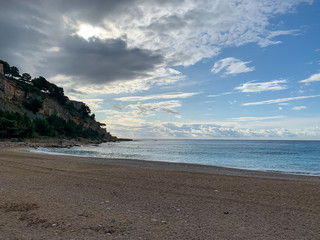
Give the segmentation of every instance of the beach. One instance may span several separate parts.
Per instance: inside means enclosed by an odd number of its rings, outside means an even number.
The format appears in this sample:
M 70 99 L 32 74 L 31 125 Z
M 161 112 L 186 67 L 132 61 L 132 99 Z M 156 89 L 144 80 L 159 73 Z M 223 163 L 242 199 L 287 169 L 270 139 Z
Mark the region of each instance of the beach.
M 102 159 L 33 153 L 20 149 L 22 148 L 4 147 L 0 148 L 0 239 L 207 239 L 320 239 L 320 178 L 304 176 L 280 174 L 268 172 L 258 172 L 194 165 L 150 162 L 133 160 Z

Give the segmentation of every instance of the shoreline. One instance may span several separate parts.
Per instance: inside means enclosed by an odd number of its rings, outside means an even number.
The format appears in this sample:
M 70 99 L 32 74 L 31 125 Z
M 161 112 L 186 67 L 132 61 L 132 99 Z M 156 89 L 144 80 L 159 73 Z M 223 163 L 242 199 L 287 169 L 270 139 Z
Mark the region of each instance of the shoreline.
M 320 181 L 320 176 L 316 175 L 300 174 L 297 173 L 267 170 L 266 171 L 260 170 L 254 170 L 224 167 L 212 165 L 208 165 L 192 163 L 171 162 L 134 159 L 111 158 L 97 157 L 85 156 L 66 154 L 61 154 L 53 152 L 39 152 L 26 149 L 27 152 L 38 154 L 62 156 L 67 156 L 72 157 L 76 159 L 90 163 L 90 162 L 123 166 L 138 167 L 153 169 L 173 170 L 189 172 L 209 173 L 213 174 L 228 175 L 240 176 L 249 177 L 256 177 L 277 179 L 298 180 L 303 180 Z
M 186 164 L 159 163 L 134 160 L 98 159 L 79 157 L 42 154 L 23 151 L 19 148 L 0 148 L 0 239 L 162 239 L 312 239 L 316 239 L 320 234 L 319 224 L 320 220 L 320 182 L 308 176 L 289 176 L 282 174 L 274 174 Z

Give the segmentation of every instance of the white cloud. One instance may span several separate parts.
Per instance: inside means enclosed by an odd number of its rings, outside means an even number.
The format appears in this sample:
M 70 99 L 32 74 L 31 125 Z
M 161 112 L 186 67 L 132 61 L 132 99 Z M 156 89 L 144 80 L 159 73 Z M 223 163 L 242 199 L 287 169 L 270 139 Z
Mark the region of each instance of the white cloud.
M 102 99 L 79 99 L 79 101 L 81 101 L 87 104 L 92 112 L 94 112 L 101 109 L 101 106 L 104 100 Z
M 200 93 L 189 93 L 177 92 L 173 92 L 171 93 L 167 93 L 151 95 L 143 96 L 138 96 L 124 97 L 116 98 L 113 100 L 124 101 L 142 101 L 160 99 L 167 99 L 184 98 L 188 98 L 198 94 Z
M 310 96 L 304 96 L 296 97 L 286 98 L 270 100 L 263 101 L 257 102 L 246 103 L 242 104 L 243 106 L 258 105 L 270 104 L 286 102 L 291 101 L 303 99 L 313 98 L 320 97 L 320 95 L 314 95 Z
M 270 33 L 267 38 L 270 39 L 283 35 L 287 35 L 298 34 L 299 30 L 294 29 L 292 30 L 277 30 Z
M 228 120 L 235 121 L 245 122 L 250 121 L 262 121 L 267 120 L 280 119 L 285 118 L 287 117 L 283 115 L 279 115 L 279 116 L 261 117 L 245 117 L 231 118 Z
M 219 139 L 232 139 L 236 138 L 241 139 L 290 139 L 317 139 L 320 135 L 320 127 L 315 126 L 306 128 L 290 129 L 284 127 L 262 128 L 264 127 L 256 128 L 250 128 L 234 126 L 230 126 L 222 124 L 212 123 L 184 123 L 172 122 L 152 124 L 147 122 L 135 130 L 133 137 L 150 138 L 156 137 L 159 138 L 182 138 Z
M 320 73 L 316 73 L 318 74 L 314 74 L 312 75 L 308 78 L 300 81 L 300 83 L 308 83 L 320 81 Z
M 209 98 L 220 97 L 218 96 L 229 95 L 233 93 L 234 92 L 226 92 L 224 93 L 212 95 L 208 95 Z
M 270 91 L 274 91 L 286 89 L 288 88 L 287 85 L 283 85 L 284 83 L 288 83 L 287 82 L 286 80 L 272 80 L 274 81 L 258 83 L 253 82 L 249 82 L 245 83 L 240 86 L 235 88 L 235 90 L 237 90 L 241 92 L 257 92 Z
M 232 57 L 228 57 L 220 60 L 216 62 L 211 70 L 211 72 L 215 73 L 219 73 L 220 71 L 225 70 L 224 74 L 226 75 L 243 73 L 247 72 L 254 71 L 255 68 L 253 67 L 248 67 L 247 64 L 251 62 L 245 62 L 238 59 Z
M 301 110 L 306 109 L 306 106 L 296 106 L 291 109 L 293 110 L 297 110 L 297 111 Z
M 102 105 L 101 107 L 102 103 L 103 105 L 104 99 L 84 99 L 74 98 L 71 100 L 73 100 L 85 103 L 90 108 L 91 112 L 97 112 L 101 111 Z
M 140 114 L 145 114 L 147 113 L 161 111 L 166 113 L 175 114 L 180 114 L 174 109 L 181 106 L 180 102 L 176 100 L 170 100 L 172 101 L 155 102 L 151 103 L 147 103 L 143 104 L 139 102 L 140 103 L 128 105 L 128 107 L 132 109 L 133 111 L 134 112 Z

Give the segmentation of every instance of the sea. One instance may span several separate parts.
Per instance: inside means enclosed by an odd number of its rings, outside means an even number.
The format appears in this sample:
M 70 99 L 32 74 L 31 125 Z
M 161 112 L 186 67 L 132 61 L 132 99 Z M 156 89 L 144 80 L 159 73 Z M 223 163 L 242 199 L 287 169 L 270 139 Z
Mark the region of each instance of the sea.
M 105 158 L 114 158 L 144 160 L 180 163 L 184 163 L 206 165 L 240 169 L 277 172 L 284 173 L 302 175 L 320 176 L 320 141 L 314 141 L 256 140 L 135 140 L 135 141 L 104 143 L 98 145 L 78 146 L 67 148 L 39 148 L 32 151 L 53 154 L 64 154 L 78 156 L 83 156 Z

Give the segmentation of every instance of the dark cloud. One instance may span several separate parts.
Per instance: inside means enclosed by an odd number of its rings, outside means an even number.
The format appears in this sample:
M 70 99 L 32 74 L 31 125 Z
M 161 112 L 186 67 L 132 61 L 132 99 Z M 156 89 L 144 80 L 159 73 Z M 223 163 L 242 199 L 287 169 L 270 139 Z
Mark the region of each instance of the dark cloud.
M 13 0 L 1 3 L 0 14 L 0 59 L 6 60 L 12 65 L 18 66 L 21 70 L 29 72 L 35 75 L 43 75 L 49 77 L 59 74 L 78 77 L 82 82 L 88 84 L 92 83 L 97 84 L 101 84 L 117 80 L 128 80 L 146 76 L 147 72 L 154 70 L 157 65 L 163 63 L 163 57 L 160 55 L 151 51 L 137 48 L 128 48 L 127 43 L 122 39 L 111 39 L 101 40 L 97 38 L 86 40 L 76 35 L 71 36 L 74 30 L 66 28 L 64 23 L 63 16 L 76 17 L 82 16 L 79 19 L 89 22 L 101 22 L 102 18 L 122 12 L 127 8 L 133 7 L 134 1 L 123 0 L 119 1 L 107 1 L 103 0 L 89 1 L 82 0 L 60 1 L 41 1 L 37 0 L 23 1 Z M 52 47 L 61 49 L 59 51 L 49 51 Z M 135 11 L 129 13 L 133 15 Z
M 137 0 L 90 0 L 92 1 L 84 0 L 67 0 L 69 1 L 61 0 L 58 1 L 52 1 L 56 8 L 62 13 L 66 14 L 72 18 L 81 19 L 92 24 L 100 24 L 103 19 L 107 18 L 119 16 L 119 13 L 123 14 L 125 12 L 130 13 L 130 15 L 136 15 L 143 14 L 136 8 L 136 4 Z
M 13 65 L 19 65 L 19 58 L 26 58 L 34 56 L 48 42 L 48 37 L 45 32 L 40 29 L 46 28 L 45 16 L 34 8 L 33 4 L 28 5 L 21 1 L 5 1 L 1 3 L 0 12 L 0 48 L 1 58 L 7 61 Z
M 132 49 L 128 48 L 126 42 L 121 39 L 110 39 L 102 40 L 95 38 L 88 39 L 88 41 L 78 36 L 73 36 L 71 37 L 67 37 L 60 43 L 60 51 L 52 54 L 47 60 L 50 64 L 50 68 L 54 73 L 58 73 L 70 76 L 76 76 L 88 83 L 102 84 L 117 80 L 129 80 L 141 76 L 145 76 L 147 72 L 154 70 L 157 65 L 162 63 L 163 59 L 161 55 L 155 54 L 150 51 L 136 48 Z

